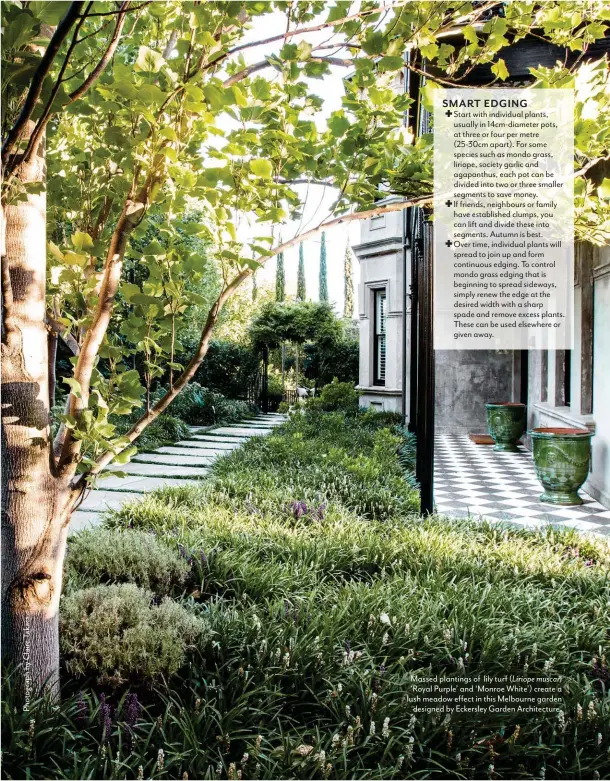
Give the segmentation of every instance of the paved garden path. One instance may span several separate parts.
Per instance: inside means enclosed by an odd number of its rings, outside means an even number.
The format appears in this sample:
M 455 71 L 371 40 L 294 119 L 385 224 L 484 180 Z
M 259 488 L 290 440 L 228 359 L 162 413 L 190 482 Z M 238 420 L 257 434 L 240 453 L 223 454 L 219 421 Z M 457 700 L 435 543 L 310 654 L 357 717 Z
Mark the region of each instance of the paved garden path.
M 147 492 L 164 486 L 183 486 L 205 476 L 215 459 L 239 447 L 251 437 L 265 435 L 286 419 L 284 415 L 269 413 L 226 426 L 210 427 L 190 427 L 190 438 L 169 446 L 161 447 L 151 453 L 139 453 L 126 465 L 113 467 L 124 473 L 124 477 L 111 476 L 99 481 L 96 489 L 89 492 L 79 509 L 74 512 L 70 527 L 70 534 L 101 523 L 103 513 L 108 509 L 118 509 L 123 504 L 143 496 Z

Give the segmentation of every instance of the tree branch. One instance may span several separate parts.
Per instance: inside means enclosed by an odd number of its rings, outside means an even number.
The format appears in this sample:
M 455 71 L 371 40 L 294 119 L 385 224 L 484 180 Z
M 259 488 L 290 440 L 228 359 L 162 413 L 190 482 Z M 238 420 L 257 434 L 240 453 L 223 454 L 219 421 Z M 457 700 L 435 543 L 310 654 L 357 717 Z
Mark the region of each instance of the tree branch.
M 275 177 L 274 181 L 279 184 L 292 185 L 299 185 L 303 184 L 310 185 L 314 185 L 326 187 L 335 188 L 336 186 L 334 183 L 321 180 L 303 178 L 291 179 L 286 179 L 282 177 Z
M 214 326 L 223 307 L 245 280 L 254 273 L 252 269 L 248 268 L 241 271 L 224 289 L 210 311 L 201 335 L 197 351 L 171 390 L 167 393 L 147 412 L 140 418 L 124 436 L 132 444 L 140 435 L 171 403 L 192 378 L 205 357 Z M 403 201 L 399 201 L 362 212 L 356 212 L 321 222 L 318 226 L 279 245 L 260 261 L 263 266 L 269 259 L 307 239 L 311 238 L 333 226 L 357 220 L 367 219 L 380 214 L 398 211 L 415 206 L 421 206 L 432 201 L 434 196 L 430 195 Z M 116 454 L 110 451 L 101 455 L 89 474 L 94 476 L 111 463 Z M 87 477 L 80 474 L 74 486 L 76 489 Z
M 206 355 L 214 326 L 225 303 L 232 296 L 242 283 L 253 273 L 251 269 L 246 269 L 239 273 L 224 289 L 210 311 L 201 335 L 197 351 L 179 378 L 174 383 L 173 387 L 148 411 L 140 418 L 124 436 L 131 443 L 166 409 L 193 377 Z M 91 475 L 97 474 L 112 461 L 116 454 L 108 450 L 100 457 L 91 471 Z M 75 489 L 85 479 L 85 475 L 80 475 L 74 485 Z
M 403 5 L 404 0 L 395 0 L 397 1 L 373 8 L 368 8 L 364 10 L 333 21 L 326 21 L 317 25 L 289 30 L 284 33 L 260 40 L 239 45 L 228 51 L 225 56 L 227 56 L 246 49 L 268 44 L 291 37 L 312 32 L 316 32 L 327 28 L 339 26 L 351 20 L 358 19 L 379 13 Z
M 67 327 L 60 322 L 53 316 L 47 313 L 47 324 L 50 330 L 60 337 L 66 346 L 71 352 L 75 356 L 79 355 L 80 351 L 80 346 Z
M 131 196 L 126 199 L 111 239 L 101 280 L 97 307 L 91 324 L 86 333 L 73 375 L 80 387 L 79 398 L 71 391 L 69 398 L 69 414 L 77 419 L 88 403 L 91 378 L 98 352 L 104 338 L 112 315 L 114 300 L 120 284 L 124 255 L 130 235 L 139 222 L 145 210 L 153 180 L 152 171 L 137 196 Z M 61 473 L 74 468 L 81 445 L 68 431 L 65 436 L 58 466 Z
M 253 64 L 232 75 L 223 82 L 223 87 L 228 87 L 246 78 L 252 74 L 268 67 L 272 67 L 272 64 L 267 59 Z M 306 62 L 322 63 L 325 62 L 331 65 L 346 67 L 351 67 L 354 63 L 354 59 L 346 59 L 334 57 L 330 57 L 320 56 L 322 57 L 311 56 Z
M 74 102 L 84 94 L 98 78 L 105 69 L 110 60 L 114 54 L 119 42 L 128 11 L 133 10 L 129 8 L 129 2 L 123 2 L 119 10 L 117 21 L 113 34 L 106 50 L 98 63 L 89 75 L 81 85 L 69 95 L 69 103 Z
M 77 44 L 79 32 L 87 17 L 87 13 L 93 4 L 91 0 L 88 4 L 84 14 L 80 16 L 74 30 L 72 39 L 46 104 L 29 138 L 23 157 L 25 164 L 29 163 L 36 153 L 43 134 L 51 115 L 52 105 L 62 83 L 64 74 L 66 70 L 73 52 Z
M 89 18 L 110 16 L 123 13 L 122 7 L 118 9 L 113 11 L 103 12 L 99 12 L 88 14 Z M 145 7 L 151 3 L 149 2 L 145 2 L 141 4 L 130 8 L 129 7 L 129 12 L 133 12 L 141 9 Z
M 85 3 L 80 1 L 71 3 L 66 13 L 58 25 L 32 78 L 31 84 L 22 109 L 13 126 L 9 131 L 3 144 L 1 158 L 4 169 L 4 178 L 8 177 L 14 169 L 14 160 L 11 166 L 8 166 L 8 161 L 19 141 L 41 94 L 45 77 L 49 72 L 53 62 L 62 44 L 73 25 L 78 18 Z

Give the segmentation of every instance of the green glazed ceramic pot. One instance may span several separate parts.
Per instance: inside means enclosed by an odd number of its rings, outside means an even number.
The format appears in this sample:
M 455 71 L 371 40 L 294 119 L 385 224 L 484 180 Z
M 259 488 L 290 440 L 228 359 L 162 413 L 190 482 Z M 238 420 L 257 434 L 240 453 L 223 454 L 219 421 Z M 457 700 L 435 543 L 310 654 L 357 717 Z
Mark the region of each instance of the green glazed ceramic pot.
M 533 448 L 533 456 L 537 475 L 545 491 L 540 497 L 540 501 L 560 505 L 576 505 L 584 503 L 577 492 L 585 481 L 590 469 L 592 433 L 585 429 L 563 428 L 536 428 L 530 432 Z
M 526 406 L 520 403 L 508 402 L 486 403 L 488 432 L 495 442 L 494 450 L 508 452 L 518 452 L 517 443 L 525 430 L 526 418 Z

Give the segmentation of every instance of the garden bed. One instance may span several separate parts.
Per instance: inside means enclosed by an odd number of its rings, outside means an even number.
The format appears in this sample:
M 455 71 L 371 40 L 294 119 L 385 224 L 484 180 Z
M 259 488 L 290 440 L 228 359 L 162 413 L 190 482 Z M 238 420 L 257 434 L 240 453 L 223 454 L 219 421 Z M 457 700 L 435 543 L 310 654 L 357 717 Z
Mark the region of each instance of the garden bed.
M 13 778 L 316 778 L 605 778 L 610 772 L 610 672 L 607 665 L 610 548 L 605 541 L 585 538 L 573 531 L 505 529 L 487 524 L 416 516 L 417 495 L 403 471 L 410 468 L 409 442 L 383 416 L 360 412 L 321 412 L 314 407 L 265 437 L 256 438 L 215 464 L 203 486 L 163 490 L 113 516 L 108 529 L 83 535 L 70 545 L 62 610 L 64 699 L 59 709 L 44 703 L 27 714 L 5 702 L 4 774 Z M 413 674 L 534 674 L 561 678 L 563 703 L 552 712 L 490 715 L 417 713 L 407 697 L 409 677 Z

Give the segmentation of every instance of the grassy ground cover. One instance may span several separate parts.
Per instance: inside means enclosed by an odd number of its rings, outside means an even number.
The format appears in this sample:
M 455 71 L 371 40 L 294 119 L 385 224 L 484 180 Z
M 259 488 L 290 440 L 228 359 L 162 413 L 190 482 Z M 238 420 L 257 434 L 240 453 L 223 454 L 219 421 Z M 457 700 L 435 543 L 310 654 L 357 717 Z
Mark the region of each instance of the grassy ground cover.
M 40 702 L 28 713 L 21 712 L 9 684 L 4 706 L 4 774 L 13 778 L 413 778 L 606 778 L 610 773 L 610 674 L 606 659 L 609 638 L 610 548 L 604 540 L 587 539 L 571 531 L 506 529 L 486 524 L 415 516 L 416 494 L 402 471 L 410 466 L 411 445 L 382 415 L 327 413 L 315 408 L 220 460 L 202 486 L 164 490 L 112 516 L 106 529 L 81 535 L 70 546 L 62 611 L 62 649 L 65 689 L 61 706 Z M 416 712 L 410 696 L 412 675 L 532 675 L 559 680 L 561 703 L 546 713 L 445 714 Z

